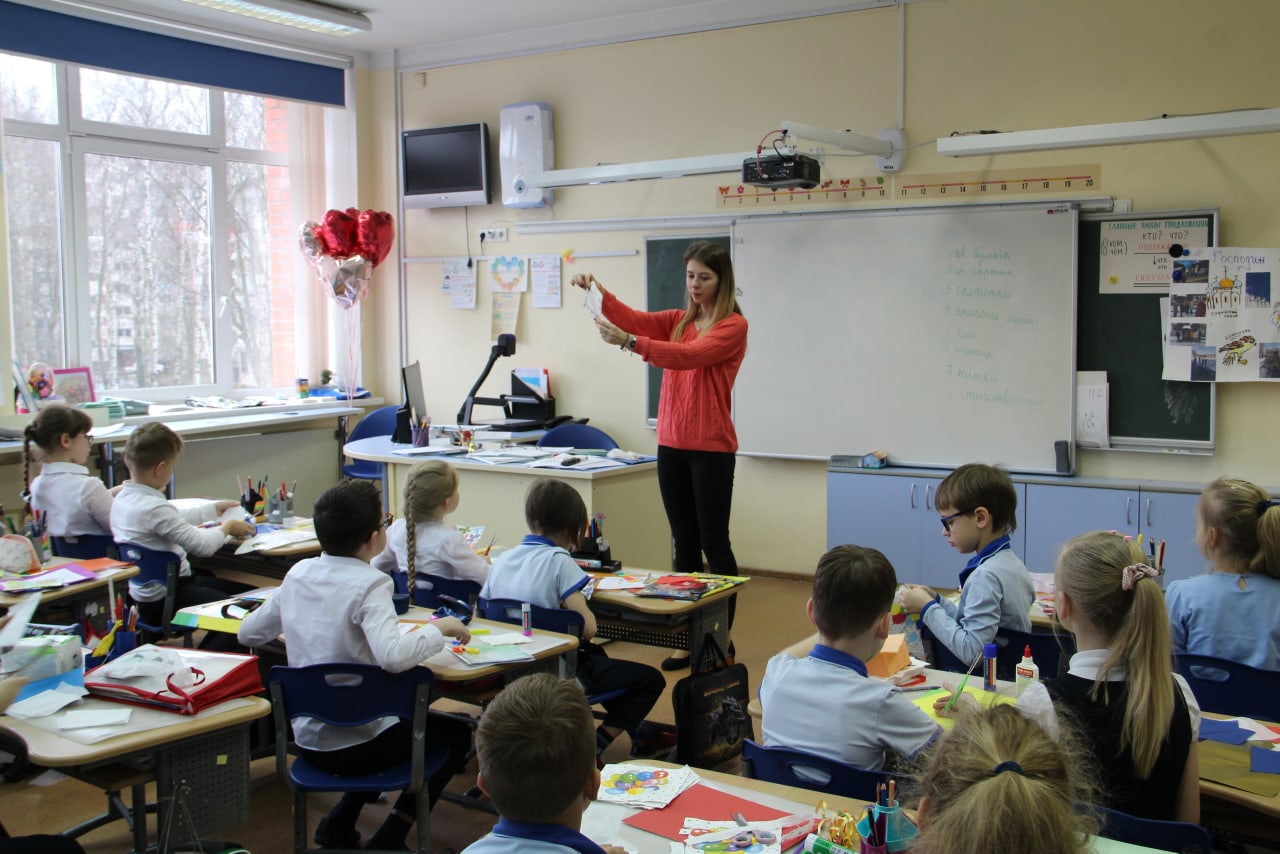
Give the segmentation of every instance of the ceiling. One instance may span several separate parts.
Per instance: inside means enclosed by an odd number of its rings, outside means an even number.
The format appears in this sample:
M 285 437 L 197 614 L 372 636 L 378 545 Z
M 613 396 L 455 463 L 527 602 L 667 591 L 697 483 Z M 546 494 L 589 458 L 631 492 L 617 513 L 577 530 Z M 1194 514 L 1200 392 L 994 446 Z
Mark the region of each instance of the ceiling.
M 120 22 L 159 21 L 161 30 L 170 25 L 250 38 L 310 50 L 353 57 L 358 66 L 410 68 L 441 66 L 471 61 L 849 11 L 864 8 L 895 5 L 895 0 L 636 0 L 327 0 L 330 5 L 362 12 L 372 21 L 372 31 L 345 37 L 331 37 L 204 8 L 179 0 L 18 0 L 30 4 L 75 14 L 93 14 L 105 8 L 130 16 Z

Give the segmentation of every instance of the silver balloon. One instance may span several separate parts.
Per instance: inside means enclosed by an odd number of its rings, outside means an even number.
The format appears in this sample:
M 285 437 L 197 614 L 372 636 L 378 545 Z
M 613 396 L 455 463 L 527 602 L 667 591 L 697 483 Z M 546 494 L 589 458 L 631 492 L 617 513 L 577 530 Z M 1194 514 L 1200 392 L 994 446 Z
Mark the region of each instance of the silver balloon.
M 339 263 L 333 273 L 326 277 L 325 282 L 329 294 L 342 308 L 347 309 L 360 300 L 368 291 L 372 279 L 373 264 L 360 255 L 355 255 Z

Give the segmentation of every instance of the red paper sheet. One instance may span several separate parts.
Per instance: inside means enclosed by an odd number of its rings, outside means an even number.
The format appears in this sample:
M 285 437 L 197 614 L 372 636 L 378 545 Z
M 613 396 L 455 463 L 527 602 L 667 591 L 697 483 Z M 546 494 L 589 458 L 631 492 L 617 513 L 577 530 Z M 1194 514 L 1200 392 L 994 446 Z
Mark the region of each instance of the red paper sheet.
M 788 813 L 700 784 L 696 784 L 682 793 L 663 809 L 645 810 L 623 820 L 628 825 L 677 841 L 685 840 L 680 832 L 686 818 L 696 818 L 710 820 L 727 820 L 739 811 L 747 821 L 766 821 L 786 817 Z

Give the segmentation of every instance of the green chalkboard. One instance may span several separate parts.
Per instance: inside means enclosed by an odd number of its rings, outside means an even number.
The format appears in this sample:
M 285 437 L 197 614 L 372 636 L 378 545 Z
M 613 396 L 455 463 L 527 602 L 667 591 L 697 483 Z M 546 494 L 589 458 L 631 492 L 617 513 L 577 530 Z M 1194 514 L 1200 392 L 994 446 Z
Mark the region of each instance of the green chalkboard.
M 683 308 L 685 303 L 685 273 L 683 256 L 690 243 L 699 240 L 706 240 L 723 246 L 731 251 L 730 235 L 726 234 L 671 238 L 651 238 L 646 240 L 646 310 L 653 311 L 675 308 Z M 647 368 L 647 419 L 656 422 L 661 383 L 662 370 L 649 364 Z
M 1212 245 L 1216 244 L 1217 214 L 1213 211 L 1144 212 L 1120 215 L 1082 215 L 1079 222 L 1078 261 L 1077 369 L 1106 371 L 1109 387 L 1109 431 L 1113 447 L 1147 447 L 1175 450 L 1213 450 L 1214 383 L 1163 381 L 1163 356 L 1162 322 L 1159 311 L 1160 293 L 1124 294 L 1103 294 L 1098 291 L 1102 221 L 1127 220 L 1138 222 L 1175 216 L 1208 219 Z

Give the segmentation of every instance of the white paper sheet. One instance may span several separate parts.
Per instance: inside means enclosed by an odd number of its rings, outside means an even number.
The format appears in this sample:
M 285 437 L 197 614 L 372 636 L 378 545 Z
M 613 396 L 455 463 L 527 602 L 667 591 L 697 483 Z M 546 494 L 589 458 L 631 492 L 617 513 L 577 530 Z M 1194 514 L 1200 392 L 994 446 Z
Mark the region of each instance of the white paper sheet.
M 128 708 L 114 709 L 74 710 L 66 712 L 58 722 L 59 729 L 64 730 L 104 726 L 120 726 L 128 723 L 132 710 Z
M 71 703 L 76 701 L 89 693 L 81 686 L 62 683 L 56 688 L 42 692 L 12 705 L 5 711 L 9 716 L 25 719 L 37 719 L 47 717 Z

